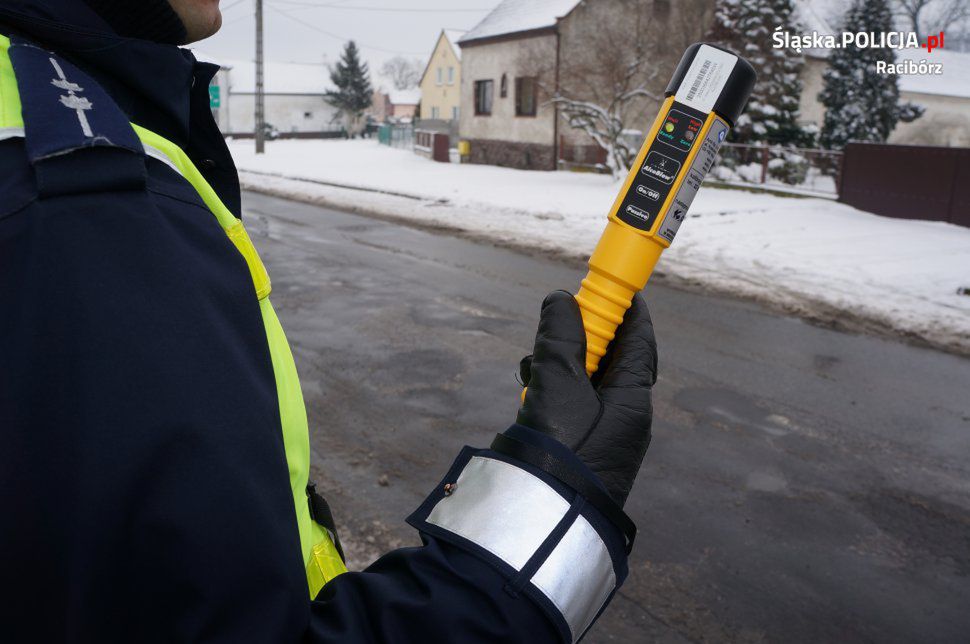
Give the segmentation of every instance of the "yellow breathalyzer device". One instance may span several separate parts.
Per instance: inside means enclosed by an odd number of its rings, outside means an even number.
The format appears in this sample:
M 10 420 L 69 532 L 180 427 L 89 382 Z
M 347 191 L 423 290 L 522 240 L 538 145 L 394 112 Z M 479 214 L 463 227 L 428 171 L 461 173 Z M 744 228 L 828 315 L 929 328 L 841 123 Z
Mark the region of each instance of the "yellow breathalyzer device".
M 697 43 L 687 49 L 666 89 L 664 102 L 611 209 L 607 225 L 589 261 L 589 271 L 575 297 L 581 309 L 587 340 L 586 369 L 589 376 L 595 372 L 635 294 L 645 286 L 662 252 L 671 244 L 704 178 L 713 166 L 720 145 L 744 108 L 756 80 L 755 71 L 748 62 L 728 50 L 709 44 Z

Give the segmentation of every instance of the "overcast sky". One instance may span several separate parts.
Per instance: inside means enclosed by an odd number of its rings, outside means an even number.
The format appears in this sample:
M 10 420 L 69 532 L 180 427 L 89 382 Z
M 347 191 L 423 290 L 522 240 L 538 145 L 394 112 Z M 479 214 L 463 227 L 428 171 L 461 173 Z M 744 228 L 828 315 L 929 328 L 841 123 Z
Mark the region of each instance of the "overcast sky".
M 426 60 L 441 28 L 469 30 L 497 4 L 499 0 L 264 0 L 265 55 L 267 60 L 301 62 L 335 62 L 346 40 L 354 39 L 375 71 L 384 60 L 398 54 Z M 217 58 L 254 59 L 254 0 L 221 0 L 224 20 L 222 31 L 208 40 L 193 46 Z

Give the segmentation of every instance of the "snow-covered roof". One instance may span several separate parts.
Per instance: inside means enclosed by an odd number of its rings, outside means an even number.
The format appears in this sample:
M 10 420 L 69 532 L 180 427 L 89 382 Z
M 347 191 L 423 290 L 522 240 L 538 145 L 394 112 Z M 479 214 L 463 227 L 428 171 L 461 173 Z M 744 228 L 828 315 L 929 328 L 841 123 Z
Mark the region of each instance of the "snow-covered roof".
M 297 63 L 266 61 L 264 65 L 264 93 L 272 94 L 321 95 L 332 87 L 327 66 L 322 63 Z M 224 60 L 223 67 L 229 69 L 229 83 L 231 93 L 255 93 L 255 65 L 254 61 L 232 60 Z
M 504 0 L 480 22 L 460 39 L 460 43 L 467 43 L 471 41 L 555 26 L 558 19 L 565 17 L 581 0 Z
M 899 74 L 899 87 L 900 91 L 970 98 L 970 54 L 939 49 L 927 54 L 925 49 L 897 50 L 897 63 L 910 60 L 917 64 L 923 61 L 930 63 L 941 63 L 943 72 L 939 75 L 931 74 Z
M 420 102 L 421 94 L 420 88 L 412 88 L 414 89 L 398 90 L 392 90 L 388 93 L 390 101 L 392 105 L 416 105 Z
M 451 44 L 454 52 L 460 61 L 461 58 L 461 50 L 457 42 L 468 32 L 461 30 L 445 29 L 444 32 L 446 37 Z

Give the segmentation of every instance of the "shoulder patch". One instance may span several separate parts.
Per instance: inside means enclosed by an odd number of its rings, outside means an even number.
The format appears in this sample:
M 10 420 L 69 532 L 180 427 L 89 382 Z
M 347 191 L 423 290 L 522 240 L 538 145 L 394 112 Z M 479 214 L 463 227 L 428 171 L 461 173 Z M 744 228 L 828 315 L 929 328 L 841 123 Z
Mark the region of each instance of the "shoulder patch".
M 102 88 L 86 74 L 58 55 L 40 48 L 23 40 L 14 38 L 8 51 L 14 68 L 21 99 L 29 159 L 33 162 L 80 148 L 98 146 L 118 147 L 143 155 L 143 148 L 126 116 Z
M 124 113 L 107 93 L 91 77 L 57 54 L 43 49 L 23 39 L 12 38 L 9 53 L 16 77 L 22 107 L 27 157 L 37 171 L 41 191 L 50 194 L 96 190 L 144 185 L 144 148 Z M 79 155 L 86 165 L 89 160 L 98 172 L 85 173 L 87 177 L 80 178 L 65 155 L 81 150 L 99 150 L 98 154 Z M 104 160 L 109 167 L 101 167 Z

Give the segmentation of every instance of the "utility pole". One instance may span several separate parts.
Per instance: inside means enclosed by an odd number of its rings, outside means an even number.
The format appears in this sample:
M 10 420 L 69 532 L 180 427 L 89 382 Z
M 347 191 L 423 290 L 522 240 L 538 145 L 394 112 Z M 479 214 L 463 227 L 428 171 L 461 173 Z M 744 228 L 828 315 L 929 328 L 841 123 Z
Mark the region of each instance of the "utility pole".
M 255 112 L 255 141 L 257 154 L 263 154 L 265 150 L 264 80 L 263 53 L 263 0 L 255 0 L 256 42 L 256 61 L 255 65 L 256 81 Z

